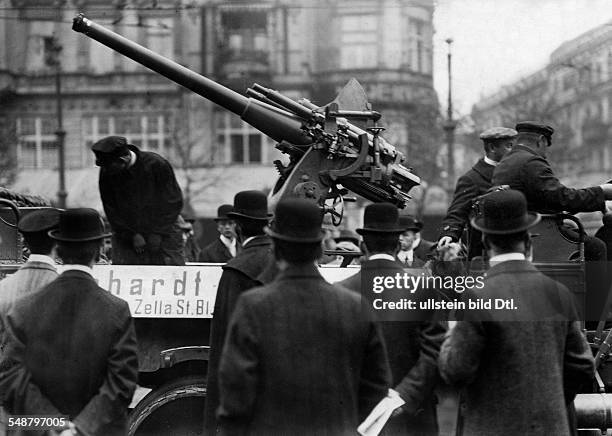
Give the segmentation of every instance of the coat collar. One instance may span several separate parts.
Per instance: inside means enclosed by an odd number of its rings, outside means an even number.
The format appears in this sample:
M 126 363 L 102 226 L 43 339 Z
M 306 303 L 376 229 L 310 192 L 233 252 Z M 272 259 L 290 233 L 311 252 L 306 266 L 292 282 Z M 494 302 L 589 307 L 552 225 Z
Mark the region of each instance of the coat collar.
M 493 166 L 488 164 L 484 161 L 484 158 L 480 158 L 472 168 L 473 170 L 485 179 L 490 181 L 492 178 L 493 172 L 496 167 Z
M 271 241 L 269 237 L 266 235 L 258 235 L 249 240 L 243 247 L 243 249 L 249 249 L 247 248 L 266 246 L 271 245 Z
M 510 153 L 515 152 L 524 151 L 529 153 L 535 156 L 541 157 L 543 157 L 530 147 L 523 144 L 516 144 L 513 148 Z
M 362 263 L 362 268 L 367 269 L 399 269 L 404 270 L 404 266 L 398 260 L 378 259 L 371 260 L 369 259 Z
M 290 265 L 284 270 L 279 272 L 277 278 L 279 280 L 293 278 L 322 278 L 322 277 L 314 263 L 310 264 L 302 265 Z
M 45 269 L 51 271 L 57 272 L 57 270 L 56 266 L 45 262 L 35 261 L 28 260 L 20 269 Z
M 488 278 L 496 275 L 507 273 L 536 272 L 538 271 L 536 267 L 528 260 L 511 260 L 499 263 L 491 267 L 485 274 Z

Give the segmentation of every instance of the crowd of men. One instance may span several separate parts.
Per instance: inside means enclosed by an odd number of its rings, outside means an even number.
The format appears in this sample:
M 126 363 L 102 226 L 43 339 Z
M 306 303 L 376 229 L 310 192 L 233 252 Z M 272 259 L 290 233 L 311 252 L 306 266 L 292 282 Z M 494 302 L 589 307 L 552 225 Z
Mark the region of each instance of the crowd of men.
M 107 137 L 91 146 L 100 169 L 100 193 L 112 235 L 106 232 L 100 215 L 93 209 L 44 209 L 24 215 L 17 226 L 31 255 L 16 273 L 0 282 L 0 434 L 20 434 L 7 426 L 8 416 L 68 416 L 68 421 L 49 430 L 51 435 L 126 435 L 126 413 L 138 380 L 137 340 L 128 304 L 96 285 L 91 269 L 99 259 L 104 239 L 111 236 L 113 264 L 183 265 L 188 250 L 192 261 L 223 263 L 212 319 L 204 427 L 206 434 L 245 435 L 355 435 L 359 425 L 393 402 L 391 417 L 382 430 L 382 435 L 439 434 L 435 389 L 443 383 L 461 388 L 460 434 L 571 435 L 575 430 L 573 397 L 594 378 L 594 362 L 569 289 L 542 274 L 532 265 L 533 246 L 529 230 L 540 222 L 540 213 L 605 210 L 605 200 L 612 200 L 612 184 L 576 190 L 562 186 L 546 160 L 546 149 L 552 144 L 553 128 L 537 123 L 524 121 L 513 128 L 498 127 L 482 132 L 485 156 L 460 180 L 437 242 L 426 241 L 420 234 L 424 224 L 414 217 L 400 215 L 394 204 L 378 203 L 365 207 L 362 227 L 342 232 L 333 242 L 341 249 L 361 252 L 360 269 L 343 281 L 330 285 L 316 268 L 323 256 L 324 226 L 320 206 L 299 198 L 282 199 L 271 212 L 264 192 L 243 190 L 235 195 L 233 203 L 219 206 L 216 218 L 218 237 L 204 249 L 186 249 L 194 226 L 180 217 L 183 197 L 171 167 L 161 156 L 140 150 L 120 137 Z M 465 313 L 460 321 L 449 323 L 435 310 L 416 319 L 382 322 L 369 303 L 366 281 L 373 274 L 390 276 L 431 265 L 455 250 L 462 238 L 469 245 L 468 257 L 484 254 L 490 266 L 481 289 L 465 292 L 465 298 L 493 298 L 521 300 L 526 310 L 505 313 L 502 320 L 485 309 Z M 587 258 L 606 259 L 606 245 L 598 238 L 586 238 Z M 577 229 L 567 228 L 565 235 L 578 240 Z M 63 272 L 58 276 L 55 258 L 63 262 Z M 508 186 L 489 192 L 496 185 Z M 472 211 L 477 199 L 478 213 Z

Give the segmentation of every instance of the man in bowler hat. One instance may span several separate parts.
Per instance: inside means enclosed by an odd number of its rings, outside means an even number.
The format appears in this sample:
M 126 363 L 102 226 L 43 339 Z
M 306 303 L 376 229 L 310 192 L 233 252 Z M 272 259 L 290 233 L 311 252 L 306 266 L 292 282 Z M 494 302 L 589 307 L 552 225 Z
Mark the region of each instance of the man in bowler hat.
M 171 165 L 167 160 L 155 153 L 141 150 L 127 142 L 126 138 L 117 136 L 109 136 L 93 144 L 91 148 L 96 158 L 96 165 L 100 166 L 99 185 L 101 199 L 112 230 L 113 264 L 184 265 L 182 232 L 177 222 L 183 205 L 182 194 Z
M 469 219 L 474 201 L 478 197 L 484 194 L 491 188 L 494 169 L 502 159 L 512 148 L 518 132 L 514 129 L 503 127 L 493 127 L 482 132 L 479 137 L 483 142 L 485 155 L 477 161 L 472 168 L 458 179 L 453 198 L 446 215 L 442 222 L 442 231 L 437 244 L 441 247 L 448 245 L 452 242 L 459 242 L 465 229 L 467 232 L 468 259 L 482 255 L 483 248 L 480 241 L 481 237 L 480 233 L 469 227 Z
M 272 227 L 266 231 L 274 240 L 274 255 L 280 272 L 271 284 L 243 293 L 239 298 L 230 322 L 219 373 L 221 401 L 218 414 L 222 434 L 301 435 L 354 435 L 360 422 L 387 393 L 389 377 L 383 341 L 377 327 L 361 304 L 359 295 L 344 288 L 327 283 L 317 270 L 316 261 L 321 255 L 322 215 L 319 207 L 311 201 L 295 198 L 279 201 Z
M 127 410 L 136 386 L 138 374 L 138 363 L 135 331 L 127 303 L 98 286 L 92 275 L 92 267 L 99 255 L 102 241 L 106 235 L 100 215 L 94 209 L 69 209 L 60 213 L 58 229 L 50 231 L 49 235 L 57 242 L 57 254 L 64 264 L 64 270 L 60 276 L 37 292 L 26 296 L 16 302 L 6 317 L 7 339 L 0 360 L 0 399 L 11 414 L 64 415 L 69 416 L 69 426 L 81 435 L 124 436 L 127 432 Z
M 459 321 L 450 332 L 441 349 L 439 363 L 441 375 L 448 383 L 462 387 L 462 412 L 460 434 L 471 435 L 505 434 L 512 435 L 535 435 L 544 434 L 567 435 L 571 433 L 568 410 L 581 386 L 594 378 L 594 363 L 590 348 L 582 332 L 573 296 L 566 287 L 539 272 L 530 261 L 530 236 L 528 230 L 541 219 L 537 213 L 527 211 L 527 203 L 523 194 L 515 190 L 493 192 L 483 198 L 483 216 L 472 218 L 471 224 L 483 233 L 483 242 L 489 257 L 490 267 L 484 279 L 484 287 L 467 290 L 465 296 L 476 301 L 492 301 L 513 299 L 516 310 L 497 310 L 493 309 L 465 310 L 464 321 Z M 542 356 L 546 356 L 546 364 L 542 364 Z
M 434 320 L 432 312 L 419 320 L 387 321 L 381 324 L 392 374 L 392 387 L 406 403 L 384 427 L 384 435 L 415 434 L 437 436 L 438 431 L 434 392 L 437 379 L 437 361 L 439 349 L 446 330 L 443 324 Z M 404 275 L 404 265 L 397 260 L 399 237 L 406 228 L 400 224 L 397 207 L 389 203 L 376 203 L 366 207 L 364 214 L 364 227 L 356 230 L 363 238 L 367 260 L 361 264 L 361 271 L 338 284 L 357 292 L 362 292 L 362 281 L 373 275 L 394 277 L 398 274 Z M 414 296 L 427 296 L 423 290 L 416 290 Z
M 241 251 L 232 259 L 223 266 L 223 272 L 219 282 L 214 308 L 210 340 L 210 352 L 208 366 L 207 398 L 205 408 L 205 425 L 207 430 L 212 433 L 216 427 L 215 411 L 219 404 L 218 377 L 218 366 L 229 321 L 239 296 L 245 291 L 261 284 L 260 276 L 271 260 L 271 239 L 265 234 L 264 229 L 272 215 L 268 213 L 267 195 L 260 191 L 251 190 L 238 192 L 234 198 L 233 210 L 225 215 L 236 222 L 242 243 Z
M 225 263 L 235 257 L 240 249 L 240 245 L 237 240 L 236 227 L 236 222 L 226 215 L 233 210 L 233 206 L 229 204 L 222 204 L 217 211 L 217 217 L 213 219 L 216 222 L 219 235 L 215 240 L 204 248 L 200 254 L 199 261 L 211 263 Z
M 55 248 L 55 241 L 48 236 L 47 232 L 57 227 L 59 220 L 59 210 L 51 207 L 30 212 L 20 218 L 17 227 L 30 254 L 27 261 L 20 267 L 18 271 L 0 281 L 0 345 L 3 341 L 4 329 L 4 319 L 16 300 L 24 296 L 37 291 L 48 283 L 54 280 L 58 275 L 54 258 Z M 0 435 L 4 435 L 7 421 L 0 403 Z
M 409 215 L 403 215 L 399 217 L 400 226 L 404 229 L 399 237 L 400 243 L 400 249 L 396 257 L 407 267 L 420 267 L 424 265 L 436 243 L 425 240 L 421 237 L 421 231 L 423 227 L 423 223 L 414 217 Z

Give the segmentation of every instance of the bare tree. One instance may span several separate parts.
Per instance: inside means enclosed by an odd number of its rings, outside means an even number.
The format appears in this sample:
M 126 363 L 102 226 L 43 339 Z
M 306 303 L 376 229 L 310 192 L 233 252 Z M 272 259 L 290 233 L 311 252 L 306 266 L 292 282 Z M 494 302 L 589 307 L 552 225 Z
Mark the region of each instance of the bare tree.
M 0 186 L 4 187 L 12 185 L 15 180 L 17 173 L 17 159 L 16 154 L 18 139 L 15 122 L 9 118 L 0 117 Z

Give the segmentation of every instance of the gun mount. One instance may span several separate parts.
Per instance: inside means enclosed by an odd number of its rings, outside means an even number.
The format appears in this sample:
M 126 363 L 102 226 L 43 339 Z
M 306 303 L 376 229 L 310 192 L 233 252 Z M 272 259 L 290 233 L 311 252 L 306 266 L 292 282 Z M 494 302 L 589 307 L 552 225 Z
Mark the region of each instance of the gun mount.
M 283 165 L 279 160 L 274 163 L 281 176 L 271 194 L 272 206 L 283 196 L 300 196 L 314 200 L 323 208 L 326 199 L 341 199 L 343 187 L 372 201 L 378 202 L 387 201 L 403 209 L 410 197 L 408 193 L 411 188 L 420 184 L 420 179 L 402 164 L 405 160 L 404 155 L 378 135 L 383 129 L 375 123 L 381 118 L 379 113 L 371 110 L 368 103 L 363 110 L 342 110 L 336 102 L 321 108 L 304 99 L 296 102 L 276 91 L 254 84 L 244 96 L 222 85 L 121 36 L 95 23 L 80 14 L 73 21 L 73 30 L 83 33 L 89 37 L 238 115 L 246 122 L 278 142 L 277 148 L 290 156 L 289 165 Z M 366 120 L 370 126 L 365 130 L 349 122 L 348 119 Z M 339 224 L 341 214 L 331 208 L 326 207 Z

